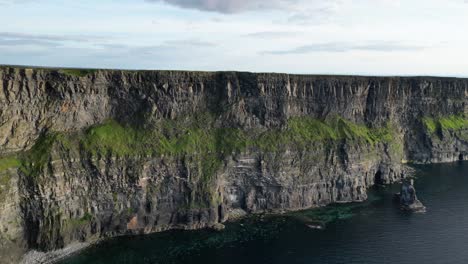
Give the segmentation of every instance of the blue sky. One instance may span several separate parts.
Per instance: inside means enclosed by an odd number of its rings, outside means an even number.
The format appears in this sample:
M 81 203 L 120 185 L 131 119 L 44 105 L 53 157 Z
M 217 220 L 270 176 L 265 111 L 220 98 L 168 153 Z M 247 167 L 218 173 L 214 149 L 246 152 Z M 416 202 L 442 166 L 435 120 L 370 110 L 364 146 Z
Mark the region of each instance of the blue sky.
M 468 33 L 468 0 L 218 0 L 85 0 L 81 1 L 35 0 L 0 0 L 0 64 L 10 64 L 99 68 L 205 70 L 237 70 L 241 71 L 334 74 L 468 76 Z

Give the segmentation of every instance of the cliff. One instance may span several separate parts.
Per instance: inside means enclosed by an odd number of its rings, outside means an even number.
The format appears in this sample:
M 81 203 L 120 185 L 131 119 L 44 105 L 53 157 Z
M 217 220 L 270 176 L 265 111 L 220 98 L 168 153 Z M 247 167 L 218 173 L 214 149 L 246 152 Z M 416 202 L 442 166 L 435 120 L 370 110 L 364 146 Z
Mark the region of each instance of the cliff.
M 334 203 L 366 200 L 366 188 L 376 184 L 387 184 L 405 177 L 406 163 L 449 162 L 468 158 L 468 79 L 424 77 L 377 77 L 321 76 L 232 72 L 198 72 L 34 69 L 3 67 L 0 71 L 0 256 L 4 256 L 1 261 L 11 261 L 30 249 L 46 251 L 58 249 L 77 241 L 88 241 L 125 234 L 149 233 L 175 228 L 192 229 L 212 226 L 247 213 L 272 212 L 310 208 Z

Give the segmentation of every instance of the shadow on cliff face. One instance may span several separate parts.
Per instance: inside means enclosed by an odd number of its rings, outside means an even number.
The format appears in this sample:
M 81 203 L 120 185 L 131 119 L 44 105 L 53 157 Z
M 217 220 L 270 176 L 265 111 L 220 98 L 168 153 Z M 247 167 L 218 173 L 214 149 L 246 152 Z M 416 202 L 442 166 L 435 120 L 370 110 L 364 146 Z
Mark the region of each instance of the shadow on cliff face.
M 199 256 L 224 248 L 233 248 L 250 243 L 274 241 L 286 233 L 292 230 L 302 233 L 306 233 L 312 236 L 318 232 L 325 232 L 318 228 L 310 227 L 319 224 L 324 227 L 338 221 L 345 221 L 362 213 L 362 209 L 367 208 L 369 204 L 381 200 L 380 193 L 376 191 L 371 193 L 368 201 L 361 203 L 337 204 L 309 210 L 287 213 L 283 215 L 253 215 L 235 222 L 226 223 L 226 228 L 221 232 L 210 230 L 184 231 L 175 230 L 144 236 L 120 237 L 105 241 L 84 251 L 70 259 L 62 260 L 59 264 L 92 263 L 191 263 L 192 256 Z
M 379 170 L 378 170 L 375 175 L 374 178 L 374 185 L 380 186 L 378 185 L 384 185 L 385 183 L 384 179 L 383 178 L 382 172 Z

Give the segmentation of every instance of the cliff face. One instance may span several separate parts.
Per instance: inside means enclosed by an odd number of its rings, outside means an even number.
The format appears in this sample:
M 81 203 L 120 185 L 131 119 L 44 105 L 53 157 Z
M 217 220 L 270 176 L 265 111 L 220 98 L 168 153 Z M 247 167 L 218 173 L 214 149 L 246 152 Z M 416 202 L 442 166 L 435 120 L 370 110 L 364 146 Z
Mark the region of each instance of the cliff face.
M 100 238 L 124 234 L 148 233 L 174 228 L 203 228 L 247 213 L 304 209 L 339 202 L 361 201 L 367 198 L 366 189 L 375 184 L 391 183 L 404 177 L 407 163 L 449 162 L 468 158 L 468 79 L 428 78 L 317 76 L 223 72 L 216 73 L 153 71 L 62 71 L 5 67 L 0 70 L 0 246 L 0 255 L 19 256 L 26 249 L 52 250 L 63 247 L 75 241 L 90 241 Z

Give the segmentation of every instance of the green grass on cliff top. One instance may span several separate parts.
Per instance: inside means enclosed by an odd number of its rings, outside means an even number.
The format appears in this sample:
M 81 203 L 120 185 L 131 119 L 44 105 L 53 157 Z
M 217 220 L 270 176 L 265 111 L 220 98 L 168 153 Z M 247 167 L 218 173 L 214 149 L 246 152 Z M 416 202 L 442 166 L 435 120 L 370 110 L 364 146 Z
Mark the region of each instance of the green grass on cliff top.
M 425 117 L 422 119 L 423 123 L 427 130 L 431 133 L 435 133 L 438 129 L 443 130 L 455 131 L 468 128 L 468 120 L 465 116 L 459 115 L 453 115 L 449 116 L 436 118 L 430 117 Z
M 90 69 L 62 69 L 58 72 L 60 72 L 67 75 L 71 76 L 82 77 L 87 76 L 87 75 L 95 72 L 98 70 Z

